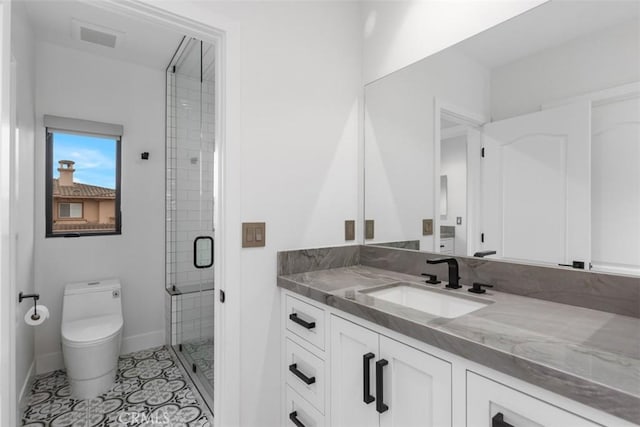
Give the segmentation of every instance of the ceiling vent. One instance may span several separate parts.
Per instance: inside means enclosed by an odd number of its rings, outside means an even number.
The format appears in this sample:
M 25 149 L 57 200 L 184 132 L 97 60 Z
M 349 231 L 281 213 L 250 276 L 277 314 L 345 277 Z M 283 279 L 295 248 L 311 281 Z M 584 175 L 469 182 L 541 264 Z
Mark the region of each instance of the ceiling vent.
M 72 19 L 72 35 L 74 39 L 99 45 L 110 48 L 115 48 L 121 43 L 125 33 L 119 31 L 93 24 Z

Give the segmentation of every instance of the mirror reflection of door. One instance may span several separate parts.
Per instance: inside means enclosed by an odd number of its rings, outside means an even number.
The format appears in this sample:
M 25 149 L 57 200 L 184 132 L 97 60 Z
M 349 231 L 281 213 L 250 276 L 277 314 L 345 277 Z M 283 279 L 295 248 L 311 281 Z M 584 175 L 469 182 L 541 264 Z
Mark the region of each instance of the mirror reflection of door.
M 592 150 L 591 154 L 592 178 L 591 194 L 592 200 L 592 258 L 593 270 L 640 275 L 640 167 L 640 94 L 636 93 L 632 96 L 625 96 L 620 99 L 611 99 L 593 104 L 592 113 Z
M 439 225 L 440 229 L 440 240 L 438 252 L 448 255 L 468 255 L 467 240 L 467 178 L 468 174 L 467 159 L 467 150 L 468 126 L 454 117 L 443 113 L 440 122 L 441 127 L 440 132 L 441 139 L 440 154 L 440 163 L 441 185 L 440 194 L 441 204 Z
M 519 116 L 486 124 L 483 128 L 483 145 L 486 152 L 482 162 L 482 224 L 484 236 L 483 249 L 498 250 L 498 256 L 513 260 L 545 262 L 555 264 L 570 264 L 574 261 L 581 261 L 588 265 L 590 258 L 590 141 L 590 104 L 585 101 L 565 106 Z

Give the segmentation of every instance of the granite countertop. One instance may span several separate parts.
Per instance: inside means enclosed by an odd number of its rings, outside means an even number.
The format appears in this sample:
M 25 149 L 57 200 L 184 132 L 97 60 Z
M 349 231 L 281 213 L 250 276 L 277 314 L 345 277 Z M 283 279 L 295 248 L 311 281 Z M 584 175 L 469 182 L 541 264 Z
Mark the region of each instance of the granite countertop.
M 359 265 L 279 276 L 277 283 L 281 287 L 447 351 L 630 421 L 640 425 L 640 319 L 601 311 L 488 290 L 485 294 L 476 296 L 467 292 L 468 286 L 455 290 L 444 289 L 443 285 L 426 285 L 421 277 Z M 489 302 L 487 306 L 466 315 L 451 319 L 438 317 L 377 299 L 357 291 L 402 281 Z

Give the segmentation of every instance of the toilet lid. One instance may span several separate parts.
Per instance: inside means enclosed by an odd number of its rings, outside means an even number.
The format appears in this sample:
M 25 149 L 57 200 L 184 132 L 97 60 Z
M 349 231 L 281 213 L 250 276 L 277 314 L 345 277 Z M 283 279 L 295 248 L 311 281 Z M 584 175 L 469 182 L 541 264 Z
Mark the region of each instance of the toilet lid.
M 66 341 L 76 343 L 93 343 L 104 340 L 119 332 L 122 327 L 123 323 L 122 317 L 118 315 L 105 315 L 68 322 L 63 322 L 61 330 L 62 336 Z

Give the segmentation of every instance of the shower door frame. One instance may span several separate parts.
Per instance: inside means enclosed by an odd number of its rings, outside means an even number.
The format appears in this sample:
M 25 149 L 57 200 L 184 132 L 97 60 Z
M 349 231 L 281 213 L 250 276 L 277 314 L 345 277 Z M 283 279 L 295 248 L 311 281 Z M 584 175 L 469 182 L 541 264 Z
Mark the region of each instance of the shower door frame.
M 231 52 L 239 52 L 239 32 L 237 24 L 223 17 L 204 14 L 199 8 L 177 11 L 180 6 L 171 4 L 162 9 L 153 5 L 150 0 L 103 0 L 98 2 L 90 0 L 80 0 L 112 11 L 167 26 L 184 35 L 202 40 L 215 46 L 215 116 L 216 166 L 215 187 L 214 222 L 216 229 L 216 237 L 214 245 L 214 262 L 216 266 L 214 280 L 218 294 L 223 293 L 227 296 L 223 304 L 220 297 L 214 300 L 214 386 L 215 394 L 213 411 L 215 415 L 214 423 L 218 425 L 240 425 L 240 390 L 239 386 L 240 370 L 239 354 L 240 342 L 239 326 L 240 318 L 239 296 L 240 272 L 240 248 L 239 239 L 226 238 L 238 234 L 225 232 L 234 227 L 229 225 L 232 218 L 240 218 L 240 203 L 238 190 L 240 181 L 239 168 L 231 166 L 240 160 L 239 146 L 228 143 L 234 135 L 239 134 L 239 104 L 237 98 L 240 91 L 237 77 L 239 73 L 239 61 Z M 206 16 L 207 24 L 201 16 Z

